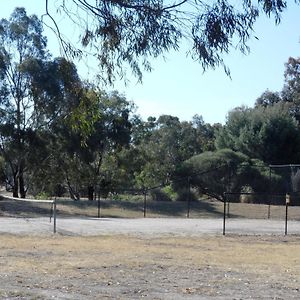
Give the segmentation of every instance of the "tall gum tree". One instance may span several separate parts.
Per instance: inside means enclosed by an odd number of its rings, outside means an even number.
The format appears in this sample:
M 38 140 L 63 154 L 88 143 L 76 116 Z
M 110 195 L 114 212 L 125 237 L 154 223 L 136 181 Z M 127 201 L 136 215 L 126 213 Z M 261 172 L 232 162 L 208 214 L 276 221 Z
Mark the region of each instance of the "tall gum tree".
M 32 121 L 31 117 L 32 105 L 30 94 L 30 81 L 28 77 L 22 70 L 22 65 L 30 58 L 42 59 L 47 59 L 46 43 L 46 39 L 42 34 L 42 24 L 36 16 L 28 17 L 24 8 L 16 8 L 8 20 L 4 19 L 0 20 L 0 67 L 1 79 L 0 83 L 1 99 L 0 105 L 1 111 L 1 125 L 0 129 L 1 137 L 1 152 L 10 167 L 11 175 L 13 179 L 13 196 L 18 197 L 20 192 L 20 197 L 25 197 L 24 177 L 23 175 L 26 157 L 26 135 L 29 125 Z
M 46 160 L 48 153 L 44 144 L 47 143 L 47 134 L 54 130 L 58 121 L 70 116 L 75 110 L 73 109 L 79 105 L 82 92 L 82 84 L 77 73 L 75 65 L 62 58 L 53 59 L 46 49 L 47 41 L 43 34 L 42 22 L 35 16 L 27 16 L 25 8 L 16 8 L 8 20 L 4 19 L 0 20 L 0 114 L 0 151 L 8 166 L 7 177 L 12 187 L 14 197 L 25 197 L 28 185 L 26 185 L 24 176 L 31 160 L 31 169 L 37 168 L 42 160 Z M 74 124 L 85 117 L 77 113 L 74 117 Z

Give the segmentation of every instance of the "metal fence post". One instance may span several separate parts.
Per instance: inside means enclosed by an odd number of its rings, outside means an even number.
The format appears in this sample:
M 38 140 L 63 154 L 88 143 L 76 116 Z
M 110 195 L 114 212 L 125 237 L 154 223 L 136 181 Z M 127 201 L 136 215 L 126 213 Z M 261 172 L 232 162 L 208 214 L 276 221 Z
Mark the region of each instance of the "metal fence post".
M 223 196 L 224 200 L 224 204 L 223 217 L 223 235 L 225 235 L 225 232 L 226 228 L 225 230 L 226 223 L 225 225 L 226 221 L 226 193 L 224 193 L 224 198 Z
M 270 198 L 271 196 L 273 199 L 272 193 L 273 195 L 272 186 L 272 177 L 271 168 L 269 165 L 269 190 Z M 274 200 L 269 198 L 268 201 L 269 199 L 268 210 L 268 216 L 267 214 L 268 219 L 270 219 L 271 207 L 271 200 Z
M 55 235 L 56 231 L 56 219 L 57 215 L 56 204 L 56 199 L 54 199 L 53 208 L 53 223 L 54 223 L 53 228 L 53 232 Z
M 190 181 L 190 177 L 188 177 L 188 197 L 187 201 L 188 199 L 187 204 L 187 218 L 191 217 L 190 216 L 190 210 L 191 194 L 191 188 Z
M 286 197 L 286 205 L 285 209 L 286 207 L 285 212 L 285 235 L 287 235 L 288 225 L 288 206 L 290 203 L 290 196 L 287 192 Z
M 143 210 L 144 218 L 146 218 L 147 203 L 147 190 L 145 189 L 143 190 L 144 198 L 144 206 Z
M 100 189 L 98 192 L 98 196 L 97 207 L 98 213 L 97 214 L 98 218 L 101 218 L 101 201 L 100 197 L 101 199 L 100 194 Z

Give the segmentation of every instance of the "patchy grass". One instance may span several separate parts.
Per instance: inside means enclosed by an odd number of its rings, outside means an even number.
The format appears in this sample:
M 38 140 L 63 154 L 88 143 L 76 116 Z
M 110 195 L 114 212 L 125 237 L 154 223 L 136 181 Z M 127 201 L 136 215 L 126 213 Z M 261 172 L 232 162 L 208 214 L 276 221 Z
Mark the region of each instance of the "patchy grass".
M 130 218 L 140 218 L 144 216 L 144 200 L 136 197 L 132 199 L 121 199 L 117 200 L 111 199 L 100 200 L 100 217 Z M 285 206 L 266 205 L 239 203 L 229 203 L 229 213 L 230 217 L 257 219 L 267 219 L 269 214 L 271 219 L 285 219 Z M 9 216 L 35 217 L 38 216 L 50 216 L 51 212 L 51 204 L 45 204 L 25 202 L 16 202 L 4 199 L 0 201 L 0 215 Z M 83 199 L 79 201 L 75 201 L 68 199 L 57 199 L 57 204 L 58 214 L 62 217 L 98 217 L 98 201 L 90 201 Z M 149 198 L 146 204 L 146 216 L 154 218 L 161 217 L 186 217 L 188 212 L 188 203 L 183 201 L 150 201 Z M 208 199 L 204 199 L 197 201 L 190 202 L 190 218 L 218 218 L 222 217 L 224 208 L 223 203 L 219 201 Z M 288 215 L 290 220 L 300 220 L 300 206 L 290 206 Z
M 107 199 L 100 202 L 100 216 L 105 217 L 139 218 L 144 216 L 144 202 L 138 199 L 132 200 L 111 200 Z M 162 217 L 186 217 L 188 212 L 188 203 L 183 201 L 148 201 L 146 203 L 146 216 L 151 218 Z M 76 202 L 69 200 L 58 200 L 58 207 L 60 215 L 73 216 L 83 216 L 96 217 L 98 214 L 98 205 L 97 201 L 91 201 L 83 200 Z M 223 214 L 224 207 L 222 202 L 215 200 L 207 199 L 203 199 L 198 201 L 192 201 L 190 204 L 190 217 L 195 218 L 220 218 Z M 269 205 L 263 205 L 240 203 L 230 203 L 229 208 L 229 214 L 231 217 L 246 218 L 267 219 L 268 217 Z M 285 206 L 278 206 L 272 205 L 270 208 L 270 218 L 275 219 L 284 219 L 285 215 Z M 290 219 L 295 219 L 300 220 L 300 207 L 289 207 L 289 215 Z
M 213 237 L 189 238 L 179 237 L 144 239 L 126 236 L 72 237 L 53 236 L 49 237 L 38 237 L 3 235 L 0 239 L 0 298 L 17 299 L 62 299 L 135 299 L 145 297 L 152 299 L 169 299 L 184 298 L 191 294 L 197 297 L 225 297 L 229 299 L 239 298 L 246 299 L 253 297 L 258 298 L 299 299 L 300 267 L 300 237 L 261 237 L 257 236 L 245 237 Z

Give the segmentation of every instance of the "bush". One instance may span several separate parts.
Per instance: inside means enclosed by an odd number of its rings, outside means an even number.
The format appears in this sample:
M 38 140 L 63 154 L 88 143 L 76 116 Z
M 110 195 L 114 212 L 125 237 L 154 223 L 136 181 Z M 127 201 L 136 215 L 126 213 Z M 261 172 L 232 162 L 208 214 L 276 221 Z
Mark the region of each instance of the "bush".
M 42 191 L 44 192 L 41 192 L 36 195 L 35 196 L 36 199 L 41 200 L 46 200 L 50 198 L 51 197 L 48 192 Z
M 166 187 L 162 188 L 162 191 L 169 199 L 173 200 L 173 201 L 177 199 L 178 195 L 179 194 L 175 191 L 174 190 L 171 185 L 167 185 L 169 186 L 164 186 Z
M 197 199 L 197 197 L 195 193 L 196 192 L 190 191 L 187 189 L 182 189 L 178 191 L 178 195 L 176 199 L 178 201 L 188 201 L 188 200 L 190 196 L 190 201 L 196 201 Z
M 150 194 L 151 196 L 153 201 L 172 201 L 172 199 L 168 193 L 167 193 L 162 189 L 157 188 L 157 189 L 150 190 Z

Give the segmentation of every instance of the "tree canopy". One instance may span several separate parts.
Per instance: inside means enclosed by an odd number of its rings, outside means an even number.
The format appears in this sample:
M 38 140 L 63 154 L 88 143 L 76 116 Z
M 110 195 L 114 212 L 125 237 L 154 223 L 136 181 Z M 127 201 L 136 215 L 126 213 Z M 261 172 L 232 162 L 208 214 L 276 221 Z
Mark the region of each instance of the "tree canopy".
M 176 0 L 172 1 L 152 0 L 131 0 L 127 1 L 121 0 L 106 0 L 102 1 L 86 0 L 56 1 L 55 7 L 52 11 L 48 0 L 45 0 L 46 8 L 44 16 L 48 16 L 65 52 L 73 56 L 81 56 L 84 48 L 97 58 L 105 79 L 112 83 L 116 75 L 123 77 L 128 67 L 141 80 L 143 70 L 151 70 L 150 58 L 160 56 L 173 49 L 178 50 L 185 39 L 190 46 L 187 54 L 202 65 L 203 69 L 212 68 L 223 66 L 228 74 L 229 72 L 222 55 L 229 52 L 231 47 L 235 47 L 244 53 L 250 51 L 247 42 L 253 33 L 253 26 L 260 14 L 264 14 L 275 19 L 275 23 L 279 23 L 281 19 L 281 14 L 287 7 L 287 1 L 280 0 L 276 1 L 264 0 L 255 1 L 243 0 L 238 3 L 227 0 L 204 1 L 200 0 Z M 57 21 L 59 17 L 67 18 L 79 28 L 82 47 L 77 46 L 65 38 L 63 28 L 59 27 Z M 295 0 L 297 4 L 300 0 Z
M 23 175 L 28 155 L 32 152 L 30 150 L 33 140 L 38 139 L 33 130 L 38 126 L 38 118 L 34 108 L 35 98 L 32 93 L 31 88 L 31 77 L 28 73 L 29 62 L 46 60 L 48 57 L 46 49 L 46 39 L 42 34 L 42 24 L 36 16 L 28 17 L 24 8 L 17 8 L 12 14 L 9 20 L 4 19 L 0 20 L 0 72 L 1 76 L 0 87 L 0 105 L 1 111 L 0 138 L 1 136 L 0 148 L 1 154 L 5 159 L 9 167 L 10 174 L 13 179 L 14 196 L 18 196 L 19 191 L 23 198 L 26 192 L 25 191 Z
M 218 149 L 229 148 L 235 151 L 241 152 L 252 158 L 256 158 L 270 164 L 296 163 L 299 162 L 298 152 L 300 148 L 300 138 L 298 125 L 296 121 L 289 113 L 289 106 L 284 103 L 277 103 L 276 105 L 265 107 L 252 108 L 242 107 L 237 108 L 229 112 L 227 119 L 226 125 L 217 132 L 216 137 L 216 145 Z
M 61 195 L 67 191 L 74 200 L 86 195 L 91 201 L 99 190 L 104 195 L 117 193 L 119 189 L 138 189 L 144 193 L 147 188 L 155 192 L 156 188 L 164 186 L 169 199 L 185 199 L 188 185 L 199 192 L 222 200 L 224 187 L 229 187 L 231 191 L 249 190 L 261 193 L 268 182 L 264 169 L 270 164 L 291 164 L 300 162 L 300 115 L 299 111 L 300 77 L 299 58 L 289 58 L 286 66 L 284 88 L 279 92 L 266 91 L 257 99 L 254 107 L 238 107 L 228 112 L 226 124 L 206 124 L 200 115 L 195 115 L 191 121 L 181 121 L 177 116 L 161 115 L 157 118 L 151 116 L 145 121 L 135 113 L 135 105 L 116 91 L 107 93 L 95 84 L 83 81 L 78 74 L 75 64 L 62 57 L 53 58 L 47 49 L 47 40 L 43 33 L 43 23 L 35 16 L 28 16 L 24 8 L 16 8 L 9 19 L 0 19 L 0 178 L 16 196 L 25 197 L 28 189 L 33 196 L 43 192 L 51 195 Z M 168 6 L 161 1 L 155 11 L 154 2 L 125 1 L 96 2 L 97 6 L 110 10 L 111 18 L 116 18 L 117 14 L 140 13 L 137 17 L 147 16 L 164 7 L 163 13 L 179 10 L 193 2 L 185 1 Z M 155 43 L 154 36 L 147 36 L 145 52 L 132 53 L 132 59 L 149 58 L 152 54 L 147 52 Z M 108 52 L 115 55 L 124 49 L 130 39 L 117 41 Z M 101 32 L 87 41 L 86 47 L 100 41 L 107 41 Z M 61 3 L 66 8 L 71 2 L 84 7 L 89 2 L 73 1 Z M 119 39 L 130 32 L 122 24 Z M 283 2 L 277 9 L 277 14 L 286 6 Z M 160 46 L 159 55 L 168 50 Z M 298 181 L 299 173 L 295 172 L 294 179 Z M 270 10 L 270 14 L 276 15 L 276 11 Z M 222 1 L 215 1 L 219 6 Z M 265 1 L 258 1 L 260 6 Z

